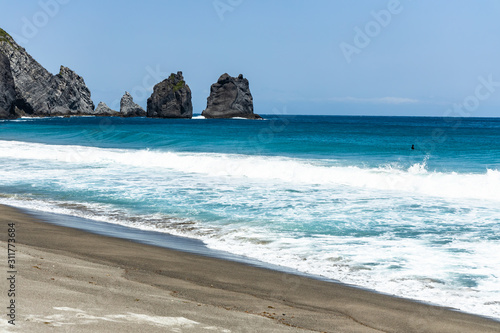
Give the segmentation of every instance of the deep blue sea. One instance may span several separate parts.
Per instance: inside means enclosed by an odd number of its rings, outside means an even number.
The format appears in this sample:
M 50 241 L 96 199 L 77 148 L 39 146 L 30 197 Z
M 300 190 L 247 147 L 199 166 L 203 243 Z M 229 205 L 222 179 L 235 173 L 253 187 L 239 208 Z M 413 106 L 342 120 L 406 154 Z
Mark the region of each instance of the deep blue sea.
M 383 292 L 447 306 L 500 319 L 500 119 L 468 118 L 299 116 L 275 115 L 262 120 L 225 119 L 221 120 L 196 119 L 96 118 L 90 117 L 0 120 L 0 203 L 43 211 L 84 217 L 94 220 L 200 239 L 209 247 Z

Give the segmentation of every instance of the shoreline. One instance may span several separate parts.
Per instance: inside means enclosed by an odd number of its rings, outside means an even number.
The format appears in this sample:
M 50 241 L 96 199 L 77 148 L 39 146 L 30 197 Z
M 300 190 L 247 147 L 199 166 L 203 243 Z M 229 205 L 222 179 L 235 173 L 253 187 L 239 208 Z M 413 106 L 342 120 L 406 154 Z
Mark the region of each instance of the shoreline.
M 42 222 L 83 231 L 88 233 L 131 241 L 136 243 L 155 246 L 181 252 L 189 253 L 222 260 L 229 261 L 280 272 L 307 277 L 323 281 L 349 285 L 336 280 L 330 279 L 319 275 L 315 275 L 299 271 L 295 269 L 264 262 L 253 258 L 231 253 L 226 251 L 209 248 L 202 240 L 181 236 L 159 231 L 139 229 L 124 225 L 105 222 L 69 215 L 45 212 L 32 209 L 10 206 Z M 365 289 L 367 288 L 359 287 L 352 285 L 354 287 Z
M 18 269 L 19 295 L 15 301 L 19 304 L 17 322 L 24 329 L 42 331 L 70 325 L 74 332 L 110 330 L 134 331 L 139 325 L 148 331 L 164 331 L 166 327 L 184 329 L 188 332 L 204 332 L 211 326 L 215 331 L 248 332 L 258 331 L 273 332 L 472 332 L 500 332 L 500 321 L 373 292 L 333 282 L 329 282 L 212 257 L 198 255 L 86 232 L 41 221 L 15 208 L 0 205 L 0 220 L 6 229 L 8 223 L 15 222 Z M 6 263 L 6 230 L 2 235 L 2 261 Z M 0 327 L 7 328 L 5 317 Z M 4 305 L 9 300 L 3 296 Z M 3 290 L 7 288 L 5 280 Z
M 449 307 L 427 301 L 405 297 L 379 291 L 358 285 L 346 283 L 341 281 L 314 274 L 303 272 L 293 268 L 273 264 L 249 257 L 232 253 L 226 251 L 209 248 L 202 240 L 181 236 L 159 231 L 139 229 L 120 224 L 98 221 L 87 218 L 57 213 L 52 213 L 19 207 L 6 205 L 15 208 L 41 222 L 83 231 L 88 233 L 131 241 L 136 243 L 154 246 L 180 252 L 193 254 L 216 259 L 233 262 L 296 276 L 300 276 L 320 281 L 351 287 L 369 292 L 407 300 L 426 305 L 448 308 L 453 311 L 474 315 L 500 322 L 500 319 L 495 318 L 463 311 L 457 308 Z

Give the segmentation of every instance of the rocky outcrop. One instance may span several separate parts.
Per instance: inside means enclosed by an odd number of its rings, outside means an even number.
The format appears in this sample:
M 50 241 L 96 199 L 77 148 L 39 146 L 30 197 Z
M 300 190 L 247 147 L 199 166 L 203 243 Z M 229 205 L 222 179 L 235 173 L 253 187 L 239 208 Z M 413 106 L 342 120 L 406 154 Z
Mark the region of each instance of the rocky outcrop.
M 176 74 L 171 73 L 170 77 L 155 85 L 153 92 L 147 103 L 147 116 L 154 118 L 192 118 L 193 110 L 191 96 L 191 91 L 189 87 L 185 82 L 181 71 Z
M 57 75 L 52 75 L 26 52 L 24 48 L 20 47 L 8 33 L 0 28 L 0 119 L 15 118 L 22 116 L 42 117 L 51 116 L 67 116 L 92 115 L 132 117 L 173 118 L 192 118 L 193 110 L 191 98 L 191 90 L 184 80 L 182 72 L 177 72 L 155 86 L 152 94 L 147 103 L 147 112 L 140 106 L 133 102 L 132 96 L 127 92 L 122 98 L 120 104 L 120 113 L 112 110 L 102 102 L 95 110 L 90 91 L 82 78 L 69 68 L 61 66 L 60 71 Z M 248 80 L 240 74 L 237 78 L 224 74 L 211 87 L 210 94 L 207 100 L 207 107 L 201 114 L 207 118 L 223 118 L 242 117 L 250 119 L 258 119 L 262 117 L 253 113 L 253 99 L 250 92 Z
M 48 96 L 49 108 L 51 114 L 66 115 L 86 115 L 94 113 L 94 104 L 91 98 L 91 93 L 84 81 L 83 78 L 67 67 L 61 66 L 59 74 L 53 76 L 52 83 L 52 93 Z
M 94 108 L 90 92 L 83 79 L 67 67 L 61 66 L 60 73 L 56 75 L 52 75 L 28 54 L 25 49 L 19 46 L 4 30 L 0 29 L 0 60 L 2 64 L 1 75 L 2 85 L 9 85 L 9 71 L 14 84 L 14 97 L 9 89 L 0 91 L 1 109 L 0 116 L 4 116 L 7 111 L 10 117 L 27 116 L 41 116 L 92 115 Z
M 0 119 L 16 118 L 14 111 L 12 107 L 14 103 L 15 99 L 15 87 L 14 82 L 10 68 L 10 63 L 7 57 L 0 52 Z
M 120 115 L 123 117 L 145 117 L 146 115 L 146 111 L 140 106 L 133 101 L 133 97 L 127 92 L 126 91 L 120 102 Z
M 120 113 L 117 111 L 113 110 L 109 107 L 104 102 L 100 102 L 94 111 L 93 115 L 100 116 L 120 116 Z
M 218 79 L 217 83 L 212 84 L 209 97 L 207 99 L 207 107 L 201 114 L 206 118 L 226 118 L 241 117 L 251 119 L 260 119 L 261 117 L 253 112 L 253 99 L 249 87 L 249 82 L 240 74 L 237 78 L 232 77 L 225 73 Z

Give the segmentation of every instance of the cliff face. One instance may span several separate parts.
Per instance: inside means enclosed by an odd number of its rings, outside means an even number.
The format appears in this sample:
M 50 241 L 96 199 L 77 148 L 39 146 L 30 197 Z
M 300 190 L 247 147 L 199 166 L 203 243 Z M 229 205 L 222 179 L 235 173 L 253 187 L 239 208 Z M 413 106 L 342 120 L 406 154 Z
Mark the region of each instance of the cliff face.
M 91 94 L 84 81 L 83 78 L 67 67 L 61 66 L 60 73 L 52 77 L 52 93 L 49 97 L 49 108 L 52 114 L 59 114 L 64 115 L 68 114 L 73 115 L 84 115 L 93 114 L 94 108 L 94 104 L 91 98 Z
M 0 29 L 0 62 L 1 66 L 0 73 L 0 116 L 6 118 L 4 113 L 8 112 L 8 117 L 31 116 L 92 115 L 95 106 L 92 101 L 90 92 L 83 79 L 67 67 L 61 66 L 60 74 L 52 75 L 27 53 L 25 49 L 19 46 L 4 30 Z M 15 91 L 12 97 L 12 87 Z M 13 86 L 9 78 L 12 78 Z
M 193 110 L 191 95 L 191 91 L 189 87 L 185 82 L 181 71 L 176 74 L 171 73 L 170 77 L 155 85 L 153 93 L 147 102 L 147 116 L 155 118 L 192 118 Z
M 10 63 L 7 57 L 0 52 L 0 119 L 15 118 L 15 114 L 11 113 L 13 102 L 14 104 L 16 94 L 15 90 L 14 79 L 13 79 L 10 67 Z
M 249 82 L 241 74 L 237 77 L 231 77 L 227 73 L 220 76 L 217 83 L 212 84 L 209 97 L 207 99 L 207 107 L 201 114 L 206 118 L 224 118 L 241 117 L 251 119 L 260 119 L 261 117 L 253 113 L 253 99 L 249 87 Z

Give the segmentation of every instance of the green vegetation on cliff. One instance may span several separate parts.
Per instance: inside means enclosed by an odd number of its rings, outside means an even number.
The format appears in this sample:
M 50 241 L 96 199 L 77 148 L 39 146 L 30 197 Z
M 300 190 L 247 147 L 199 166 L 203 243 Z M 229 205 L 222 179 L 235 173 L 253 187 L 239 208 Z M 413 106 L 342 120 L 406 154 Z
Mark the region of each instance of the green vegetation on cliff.
M 0 39 L 1 37 L 3 39 L 7 36 L 11 37 L 10 36 L 6 31 L 1 28 L 0 29 Z
M 12 37 L 4 30 L 1 27 L 0 30 L 0 42 L 4 41 L 6 42 L 13 47 L 16 48 L 16 47 L 11 41 Z
M 173 87 L 173 91 L 174 93 L 178 91 L 180 89 L 185 86 L 185 82 L 186 81 L 182 80 L 180 81 Z
M 173 86 L 173 90 L 174 94 L 176 92 L 185 86 L 185 82 L 186 81 L 182 80 Z M 175 74 L 172 73 L 169 78 L 170 81 L 175 81 Z

